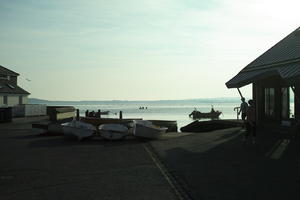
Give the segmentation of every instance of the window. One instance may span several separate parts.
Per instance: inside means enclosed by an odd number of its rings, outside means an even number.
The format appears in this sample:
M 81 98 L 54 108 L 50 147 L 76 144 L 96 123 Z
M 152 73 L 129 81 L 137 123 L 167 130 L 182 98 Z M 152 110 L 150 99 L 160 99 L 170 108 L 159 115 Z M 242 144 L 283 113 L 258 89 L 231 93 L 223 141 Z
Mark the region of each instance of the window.
M 289 98 L 290 110 L 289 108 L 290 113 L 289 111 L 289 117 L 291 118 L 295 118 L 295 106 L 294 108 L 295 103 L 294 105 L 295 100 L 295 96 L 293 91 L 292 90 L 290 86 L 289 91 L 290 93 Z
M 7 84 L 8 87 L 12 89 L 16 89 L 15 88 L 13 85 L 9 84 Z
M 290 103 L 289 92 L 289 88 L 281 88 L 281 96 L 282 100 L 281 105 L 281 118 L 284 119 L 289 119 L 290 115 L 290 109 L 289 111 L 290 107 L 289 105 Z
M 19 104 L 23 104 L 23 96 L 19 96 Z
M 5 75 L 1 74 L 0 77 L 0 79 L 5 80 L 10 80 L 10 77 L 7 75 Z
M 8 97 L 7 96 L 3 96 L 3 102 L 4 104 L 8 104 Z
M 275 89 L 273 88 L 265 88 L 265 116 L 271 118 L 275 118 Z

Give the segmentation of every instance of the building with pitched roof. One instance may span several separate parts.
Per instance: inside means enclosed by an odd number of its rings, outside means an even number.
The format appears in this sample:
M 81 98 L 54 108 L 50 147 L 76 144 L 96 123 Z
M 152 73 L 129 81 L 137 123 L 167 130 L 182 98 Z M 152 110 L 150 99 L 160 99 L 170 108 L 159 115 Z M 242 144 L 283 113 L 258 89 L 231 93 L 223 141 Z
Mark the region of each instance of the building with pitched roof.
M 17 85 L 17 79 L 19 75 L 19 74 L 15 72 L 0 65 L 0 107 L 3 106 L 12 106 L 22 104 L 26 104 L 28 101 L 28 97 L 30 93 L 26 91 Z
M 299 27 L 245 67 L 235 76 L 225 84 L 229 88 L 239 88 L 252 83 L 252 93 L 256 108 L 256 117 L 258 125 L 269 124 L 275 124 L 281 126 L 291 126 L 300 120 L 300 104 L 299 100 L 300 96 L 300 27 Z

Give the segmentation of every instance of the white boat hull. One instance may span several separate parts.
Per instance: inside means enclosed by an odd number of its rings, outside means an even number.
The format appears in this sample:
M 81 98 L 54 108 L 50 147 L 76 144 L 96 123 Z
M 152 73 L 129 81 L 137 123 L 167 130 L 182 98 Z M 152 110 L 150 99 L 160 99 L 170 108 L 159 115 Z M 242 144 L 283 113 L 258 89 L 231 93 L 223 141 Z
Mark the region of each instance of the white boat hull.
M 165 133 L 168 128 L 164 127 L 157 127 L 153 125 L 145 123 L 136 123 L 135 126 L 134 135 L 138 137 L 141 137 L 151 139 L 157 139 L 161 137 Z
M 91 125 L 83 122 L 77 121 L 71 121 L 73 122 L 63 123 L 62 126 L 63 134 L 67 137 L 75 137 L 79 140 L 81 140 L 85 138 L 90 137 L 94 134 L 95 130 L 95 128 Z
M 104 138 L 110 140 L 119 140 L 125 138 L 128 134 L 128 128 L 126 126 L 118 124 L 104 124 L 99 126 L 100 135 Z

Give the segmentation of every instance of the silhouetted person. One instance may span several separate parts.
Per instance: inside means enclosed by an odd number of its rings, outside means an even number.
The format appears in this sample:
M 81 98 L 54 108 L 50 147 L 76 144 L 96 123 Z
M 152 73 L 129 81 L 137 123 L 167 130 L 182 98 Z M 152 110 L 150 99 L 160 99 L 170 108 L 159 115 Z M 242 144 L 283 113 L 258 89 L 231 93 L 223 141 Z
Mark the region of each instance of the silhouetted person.
M 214 107 L 213 109 L 213 105 L 212 104 L 211 113 L 215 112 Z
M 95 117 L 95 112 L 93 111 L 89 113 L 89 117 Z
M 248 101 L 249 105 L 249 106 L 247 110 L 246 121 L 246 133 L 244 138 L 244 142 L 246 142 L 247 137 L 250 135 L 252 136 L 252 140 L 253 144 L 255 144 L 256 134 L 256 119 L 254 103 L 253 99 Z
M 248 105 L 245 101 L 245 99 L 243 96 L 241 99 L 242 102 L 240 106 L 240 109 L 238 113 L 239 116 L 241 112 L 242 113 L 241 118 L 242 116 L 242 119 L 244 122 L 245 125 L 245 120 L 247 115 Z
M 97 110 L 99 111 L 95 113 L 95 117 L 98 118 L 100 118 L 101 114 L 101 111 Z

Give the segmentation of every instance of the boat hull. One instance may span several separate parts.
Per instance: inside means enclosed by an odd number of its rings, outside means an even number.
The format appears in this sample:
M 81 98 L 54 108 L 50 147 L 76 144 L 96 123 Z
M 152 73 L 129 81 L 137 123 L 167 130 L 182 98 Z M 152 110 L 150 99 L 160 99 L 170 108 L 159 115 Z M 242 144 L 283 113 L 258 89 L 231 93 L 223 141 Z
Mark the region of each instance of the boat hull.
M 205 118 L 214 119 L 218 119 L 222 112 L 217 111 L 215 112 L 204 113 L 197 111 L 193 111 L 189 116 L 193 118 L 194 119 L 200 119 Z
M 138 137 L 141 137 L 151 139 L 158 139 L 165 133 L 168 128 L 166 127 L 158 127 L 145 125 L 137 123 L 135 125 L 134 135 Z
M 111 140 L 119 140 L 125 138 L 128 134 L 128 128 L 126 126 L 118 124 L 103 124 L 99 126 L 99 131 L 101 136 L 106 139 Z
M 65 137 L 71 137 L 76 138 L 79 140 L 81 140 L 85 138 L 93 136 L 94 132 L 95 132 L 95 128 L 91 125 L 83 122 L 77 121 L 73 121 L 71 122 L 63 123 L 62 126 L 62 130 Z
M 177 121 L 167 120 L 148 120 L 154 125 L 162 127 L 166 127 L 168 128 L 166 132 L 177 132 L 178 130 Z

